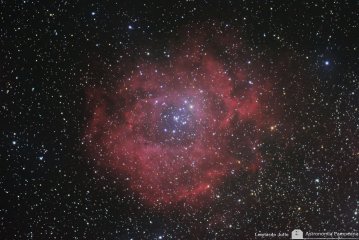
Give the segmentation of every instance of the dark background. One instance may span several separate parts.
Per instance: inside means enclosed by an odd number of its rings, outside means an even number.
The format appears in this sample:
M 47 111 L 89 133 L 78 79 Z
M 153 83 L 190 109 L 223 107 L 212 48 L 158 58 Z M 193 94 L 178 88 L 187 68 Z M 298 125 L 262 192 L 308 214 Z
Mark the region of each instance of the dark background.
M 296 227 L 306 231 L 354 231 L 359 229 L 359 157 L 358 131 L 359 127 L 358 32 L 358 1 L 169 1 L 165 2 L 151 1 L 36 1 L 19 1 L 1 1 L 0 10 L 1 61 L 0 75 L 0 235 L 2 239 L 225 239 L 253 239 L 255 232 L 289 232 Z M 176 39 L 181 27 L 213 22 L 239 30 L 244 42 L 253 50 L 248 56 L 251 62 L 259 62 L 264 65 L 262 71 L 273 78 L 273 94 L 278 101 L 268 104 L 281 112 L 278 128 L 262 150 L 268 161 L 256 173 L 241 173 L 228 180 L 219 191 L 221 197 L 200 210 L 168 210 L 163 212 L 143 206 L 120 178 L 96 166 L 84 147 L 83 132 L 87 122 L 86 89 L 96 86 L 111 86 L 115 79 L 122 79 L 115 67 L 126 62 L 130 64 L 150 52 L 153 59 L 162 58 L 170 42 Z

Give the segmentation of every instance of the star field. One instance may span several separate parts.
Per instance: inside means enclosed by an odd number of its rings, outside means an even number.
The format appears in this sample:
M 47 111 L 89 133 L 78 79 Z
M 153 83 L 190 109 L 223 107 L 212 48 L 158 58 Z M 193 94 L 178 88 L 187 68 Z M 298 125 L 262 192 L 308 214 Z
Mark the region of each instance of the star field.
M 2 2 L 0 13 L 1 58 L 0 77 L 0 239 L 268 239 L 254 235 L 260 233 L 290 233 L 294 228 L 309 232 L 341 231 L 357 233 L 359 228 L 359 147 L 358 13 L 356 1 L 179 1 L 175 2 L 137 1 L 59 1 L 45 2 L 27 0 Z

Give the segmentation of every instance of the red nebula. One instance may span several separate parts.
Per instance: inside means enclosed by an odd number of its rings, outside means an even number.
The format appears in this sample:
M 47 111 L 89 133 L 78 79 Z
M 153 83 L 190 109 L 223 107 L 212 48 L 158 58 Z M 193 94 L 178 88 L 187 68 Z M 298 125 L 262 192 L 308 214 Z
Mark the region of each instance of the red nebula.
M 263 109 L 260 96 L 263 85 L 249 83 L 244 70 L 239 71 L 232 67 L 228 67 L 213 53 L 201 51 L 193 51 L 189 56 L 188 49 L 195 49 L 194 44 L 199 44 L 197 40 L 181 50 L 167 62 L 157 61 L 138 63 L 130 76 L 119 80 L 114 90 L 108 91 L 98 89 L 91 91 L 88 95 L 92 115 L 86 130 L 86 139 L 91 152 L 95 153 L 98 164 L 128 177 L 131 189 L 148 204 L 161 207 L 181 203 L 196 205 L 209 200 L 217 187 L 221 185 L 230 172 L 243 169 L 242 162 L 249 162 L 245 169 L 252 169 L 261 157 L 255 145 L 258 141 L 255 131 L 250 134 L 238 134 L 248 123 L 255 128 L 264 125 Z M 240 158 L 236 151 L 246 151 L 244 159 Z

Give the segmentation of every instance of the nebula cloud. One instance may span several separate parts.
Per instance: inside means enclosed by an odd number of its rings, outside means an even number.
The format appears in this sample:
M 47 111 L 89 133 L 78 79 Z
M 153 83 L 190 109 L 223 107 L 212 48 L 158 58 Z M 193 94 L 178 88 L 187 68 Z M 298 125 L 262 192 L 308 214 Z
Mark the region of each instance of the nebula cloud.
M 95 89 L 89 92 L 88 96 L 90 104 L 91 115 L 86 132 L 87 145 L 97 160 L 99 166 L 109 168 L 116 173 L 127 176 L 130 188 L 146 203 L 152 206 L 163 207 L 182 203 L 199 206 L 211 199 L 217 188 L 235 171 L 253 171 L 257 169 L 262 156 L 257 144 L 261 141 L 261 129 L 267 128 L 271 120 L 266 114 L 264 100 L 270 87 L 264 80 L 261 82 L 250 80 L 254 73 L 248 73 L 245 67 L 246 62 L 245 55 L 240 51 L 241 45 L 238 38 L 231 36 L 213 36 L 208 31 L 199 33 L 195 38 L 187 34 L 180 43 L 173 44 L 174 54 L 167 60 L 149 59 L 137 62 L 132 68 L 128 77 L 119 79 L 114 84 L 114 90 Z

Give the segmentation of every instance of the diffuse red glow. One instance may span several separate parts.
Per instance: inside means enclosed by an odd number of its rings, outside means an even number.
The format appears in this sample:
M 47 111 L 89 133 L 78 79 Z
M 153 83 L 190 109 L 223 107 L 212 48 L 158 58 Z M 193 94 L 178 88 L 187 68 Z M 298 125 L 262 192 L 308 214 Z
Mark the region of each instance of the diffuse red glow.
M 259 127 L 265 124 L 259 93 L 263 86 L 258 83 L 252 85 L 245 79 L 246 73 L 227 66 L 209 52 L 193 51 L 190 56 L 186 50 L 180 52 L 167 63 L 151 62 L 137 64 L 136 69 L 126 80 L 120 79 L 115 90 L 110 92 L 98 90 L 89 93 L 89 102 L 94 103 L 92 109 L 93 113 L 86 131 L 86 138 L 91 152 L 95 154 L 100 166 L 110 167 L 113 171 L 128 175 L 131 189 L 150 205 L 163 206 L 185 202 L 189 204 L 200 204 L 203 199 L 208 200 L 214 193 L 214 188 L 220 185 L 231 171 L 240 169 L 242 160 L 234 153 L 238 151 L 248 151 L 246 162 L 250 162 L 249 168 L 254 168 L 261 155 L 252 144 L 258 140 L 256 133 L 237 135 L 243 124 L 249 124 Z M 188 46 L 183 49 L 195 49 Z M 241 150 L 235 144 L 241 144 Z

